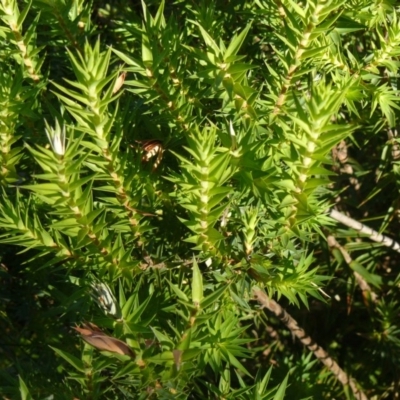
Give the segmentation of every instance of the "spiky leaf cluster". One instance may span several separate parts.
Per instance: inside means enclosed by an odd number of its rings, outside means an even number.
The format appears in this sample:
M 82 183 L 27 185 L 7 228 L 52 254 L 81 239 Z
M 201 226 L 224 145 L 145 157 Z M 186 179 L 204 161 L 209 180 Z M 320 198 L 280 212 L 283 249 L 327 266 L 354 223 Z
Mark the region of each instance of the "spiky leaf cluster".
M 338 376 L 320 366 L 293 344 L 288 331 L 254 302 L 253 291 L 260 289 L 286 306 L 346 368 L 370 397 L 396 395 L 400 343 L 397 317 L 399 306 L 396 251 L 370 244 L 355 228 L 338 229 L 329 214 L 333 208 L 372 225 L 378 231 L 396 237 L 399 198 L 398 77 L 400 38 L 399 9 L 394 2 L 326 0 L 298 1 L 150 1 L 139 4 L 119 1 L 32 1 L 0 0 L 0 180 L 2 187 L 0 202 L 0 275 L 4 305 L 1 309 L 5 346 L 0 392 L 10 399 L 20 393 L 23 398 L 168 398 L 282 399 L 287 392 L 288 398 L 339 398 L 349 391 L 335 380 Z M 74 331 L 82 332 L 81 323 L 95 338 L 81 344 Z M 125 352 L 115 352 L 106 341 L 124 346 Z M 363 338 L 363 353 L 351 342 Z

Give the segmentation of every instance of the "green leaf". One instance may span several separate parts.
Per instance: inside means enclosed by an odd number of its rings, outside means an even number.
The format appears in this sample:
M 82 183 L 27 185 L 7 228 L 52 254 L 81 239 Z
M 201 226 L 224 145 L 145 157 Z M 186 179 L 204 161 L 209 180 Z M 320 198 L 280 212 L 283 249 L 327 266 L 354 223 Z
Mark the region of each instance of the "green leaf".
M 30 9 L 32 4 L 32 0 L 30 0 L 28 4 L 25 7 L 18 17 L 17 25 L 17 29 L 20 30 L 21 30 L 22 25 Z M 32 54 L 29 55 L 32 57 Z
M 33 398 L 30 393 L 29 390 L 24 381 L 20 375 L 18 375 L 19 383 L 19 388 L 21 395 L 21 400 L 33 400 Z
M 80 188 L 87 183 L 93 180 L 96 175 L 97 174 L 92 174 L 80 179 L 75 180 L 69 185 L 69 189 L 72 193 L 73 192 L 77 189 Z
M 227 62 L 227 59 L 233 55 L 236 55 L 240 49 L 246 37 L 251 26 L 251 23 L 246 26 L 246 28 L 238 35 L 235 34 L 230 43 L 227 49 L 224 54 L 224 61 Z
M 285 394 L 286 389 L 288 380 L 288 376 L 287 374 L 285 378 L 279 386 L 278 390 L 275 395 L 273 399 L 274 400 L 284 400 Z
M 286 37 L 277 33 L 275 35 L 294 53 L 297 49 L 295 41 L 294 43 L 290 42 L 289 38 Z
M 155 328 L 153 327 L 151 328 L 157 339 L 162 345 L 172 349 L 174 347 L 173 342 L 170 338 Z
M 219 56 L 221 52 L 220 49 L 214 40 L 201 25 L 197 21 L 189 20 L 191 22 L 197 26 L 198 26 L 205 42 L 208 47 L 213 50 L 215 55 L 218 56 Z
M 365 29 L 369 28 L 368 27 L 352 19 L 347 16 L 341 15 L 337 21 L 335 26 L 335 30 L 339 32 L 342 35 L 346 33 L 354 32 L 359 31 Z
M 170 362 L 174 361 L 173 351 L 166 351 L 157 355 L 146 359 L 146 361 L 158 364 L 164 365 L 169 363 Z
M 202 309 L 205 309 L 211 305 L 219 300 L 219 299 L 224 293 L 229 288 L 225 285 L 221 285 L 218 289 L 214 290 L 211 294 L 207 296 L 201 301 L 200 305 Z
M 183 362 L 188 361 L 198 356 L 202 351 L 202 349 L 193 348 L 191 349 L 185 349 L 183 352 L 182 356 L 182 360 Z
M 228 352 L 229 360 L 230 364 L 237 368 L 238 370 L 247 375 L 250 377 L 252 377 L 252 376 L 243 365 L 244 364 L 240 363 L 238 359 L 230 352 Z
M 51 346 L 48 346 L 51 348 L 59 355 L 63 358 L 72 366 L 77 370 L 81 372 L 85 372 L 85 368 L 82 361 L 77 358 L 74 356 L 63 350 L 55 348 Z
M 320 46 L 322 47 L 317 47 L 308 49 L 304 51 L 301 55 L 301 60 L 305 60 L 309 58 L 312 58 L 325 53 L 325 52 L 328 47 L 329 46 Z
M 189 299 L 183 291 L 179 289 L 177 285 L 175 284 L 174 284 L 168 280 L 167 281 L 171 288 L 175 293 L 178 297 L 179 298 L 185 302 L 189 303 Z
M 267 389 L 268 383 L 269 382 L 272 370 L 272 367 L 270 367 L 265 375 L 261 381 L 261 373 L 260 369 L 257 373 L 256 380 L 255 378 L 256 386 L 256 390 L 258 395 L 262 395 L 265 391 Z
M 379 275 L 373 274 L 371 273 L 364 267 L 359 263 L 357 261 L 353 260 L 349 265 L 352 269 L 358 273 L 369 283 L 373 285 L 379 289 L 382 285 L 382 277 Z
M 198 308 L 203 298 L 203 277 L 195 258 L 193 256 L 193 265 L 192 270 L 193 274 L 192 285 L 192 300 L 196 308 Z
M 232 75 L 238 74 L 245 73 L 252 69 L 256 68 L 258 67 L 250 64 L 240 63 L 236 63 L 232 65 L 227 69 L 227 72 Z
M 53 194 L 57 193 L 61 193 L 62 191 L 58 185 L 57 184 L 49 183 L 41 183 L 43 184 L 27 185 L 23 186 L 24 189 L 28 189 L 40 194 L 45 195 Z
M 145 71 L 145 69 L 139 62 L 122 52 L 116 49 L 112 48 L 112 51 L 128 65 L 136 67 L 139 70 Z
M 153 61 L 153 55 L 148 38 L 148 37 L 143 34 L 142 39 L 142 60 L 145 65 L 151 65 Z
M 156 15 L 154 19 L 154 24 L 153 26 L 155 27 L 156 31 L 159 31 L 161 27 L 165 27 L 165 19 L 163 13 L 164 15 L 165 0 L 162 0 L 157 11 Z

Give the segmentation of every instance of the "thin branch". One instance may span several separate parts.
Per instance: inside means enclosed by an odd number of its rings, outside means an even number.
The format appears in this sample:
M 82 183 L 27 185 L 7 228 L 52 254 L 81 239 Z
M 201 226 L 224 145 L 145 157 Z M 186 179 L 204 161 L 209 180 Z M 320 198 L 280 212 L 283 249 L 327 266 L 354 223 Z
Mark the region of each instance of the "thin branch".
M 355 230 L 360 233 L 367 235 L 370 239 L 376 242 L 383 244 L 383 245 L 391 248 L 395 251 L 400 253 L 400 244 L 388 237 L 383 235 L 378 232 L 359 222 L 333 209 L 330 212 L 330 217 L 343 224 Z
M 350 175 L 349 180 L 350 183 L 354 188 L 357 192 L 360 189 L 361 185 L 357 177 L 355 176 L 354 171 L 352 164 L 347 161 L 349 161 L 348 156 L 348 147 L 345 140 L 342 140 L 339 144 L 332 149 L 332 155 L 334 160 L 337 160 L 340 165 L 340 168 L 335 168 L 342 174 Z
M 261 305 L 269 310 L 276 315 L 301 342 L 304 345 L 332 372 L 343 386 L 349 385 L 354 395 L 357 400 L 368 400 L 368 399 L 364 392 L 357 387 L 356 381 L 352 378 L 344 371 L 340 367 L 329 355 L 326 351 L 313 341 L 311 337 L 306 334 L 304 330 L 300 328 L 296 320 L 289 314 L 276 302 L 268 297 L 266 293 L 259 289 L 253 290 L 255 298 Z
M 396 140 L 397 137 L 398 139 L 397 129 L 393 129 L 393 131 L 390 127 L 388 130 L 388 138 L 389 142 L 391 145 L 391 153 L 393 161 L 398 161 L 400 158 L 400 151 L 399 144 Z

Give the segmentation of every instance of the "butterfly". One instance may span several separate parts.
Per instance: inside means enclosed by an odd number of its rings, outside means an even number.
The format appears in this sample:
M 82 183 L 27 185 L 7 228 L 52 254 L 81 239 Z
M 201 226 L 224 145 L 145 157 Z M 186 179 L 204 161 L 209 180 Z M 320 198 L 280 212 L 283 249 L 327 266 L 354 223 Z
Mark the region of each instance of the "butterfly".
M 142 162 L 149 162 L 154 156 L 158 156 L 157 157 L 153 164 L 153 171 L 158 167 L 161 162 L 163 155 L 164 149 L 162 145 L 161 141 L 160 141 L 156 139 L 148 139 L 150 140 L 145 140 L 137 141 L 141 146 L 142 149 L 144 153 L 142 157 Z

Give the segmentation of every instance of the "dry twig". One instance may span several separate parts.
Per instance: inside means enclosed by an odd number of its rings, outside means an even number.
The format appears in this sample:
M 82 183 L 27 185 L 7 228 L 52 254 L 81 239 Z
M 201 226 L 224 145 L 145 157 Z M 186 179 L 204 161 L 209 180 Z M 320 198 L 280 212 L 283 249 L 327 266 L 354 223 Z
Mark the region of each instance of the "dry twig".
M 312 340 L 298 324 L 294 318 L 289 314 L 276 302 L 268 297 L 266 293 L 259 289 L 255 289 L 253 292 L 256 299 L 264 308 L 266 308 L 276 315 L 299 340 L 332 372 L 343 386 L 349 385 L 354 395 L 357 400 L 368 400 L 368 399 L 364 392 L 357 387 L 356 381 L 352 378 L 344 371 L 340 367 L 329 355 L 328 353 Z
M 368 236 L 372 240 L 376 242 L 381 243 L 386 246 L 391 248 L 395 251 L 400 253 L 400 244 L 388 237 L 383 235 L 378 232 L 359 222 L 341 213 L 336 210 L 332 209 L 330 212 L 330 217 L 343 224 L 355 230 L 360 233 Z

